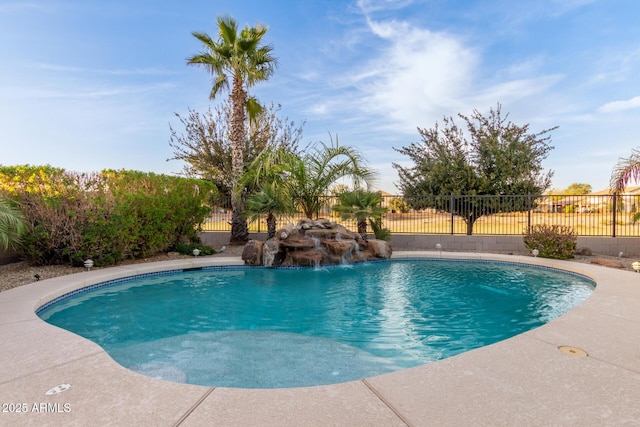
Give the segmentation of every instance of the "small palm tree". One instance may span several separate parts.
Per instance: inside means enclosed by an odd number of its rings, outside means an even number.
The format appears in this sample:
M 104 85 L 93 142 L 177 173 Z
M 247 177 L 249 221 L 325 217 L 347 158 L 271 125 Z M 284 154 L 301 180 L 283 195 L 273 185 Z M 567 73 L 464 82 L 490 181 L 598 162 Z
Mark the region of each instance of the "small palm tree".
M 312 146 L 301 156 L 293 156 L 288 159 L 289 163 L 284 166 L 289 175 L 288 186 L 292 198 L 308 218 L 312 218 L 320 209 L 323 203 L 322 196 L 327 194 L 331 185 L 344 178 L 351 179 L 355 188 L 364 184 L 369 187 L 374 181 L 376 175 L 374 171 L 366 167 L 366 163 L 361 155 L 355 148 L 348 146 L 340 146 L 337 137 L 335 143 L 331 139 L 331 144 L 327 145 L 321 142 Z
M 230 138 L 232 155 L 231 185 L 232 189 L 232 226 L 230 243 L 245 243 L 248 239 L 248 227 L 242 213 L 243 209 L 242 192 L 235 191 L 244 169 L 243 154 L 243 147 L 246 136 L 245 121 L 247 111 L 250 119 L 257 116 L 262 108 L 255 98 L 248 96 L 248 89 L 258 82 L 267 80 L 273 73 L 278 61 L 272 54 L 272 47 L 261 45 L 262 38 L 269 28 L 258 24 L 253 27 L 246 26 L 240 33 L 236 22 L 232 17 L 221 17 L 217 19 L 218 33 L 218 40 L 214 41 L 208 34 L 197 32 L 192 33 L 204 46 L 206 51 L 191 57 L 186 61 L 190 65 L 204 66 L 214 77 L 213 84 L 210 94 L 210 99 L 214 99 L 222 90 L 229 90 L 232 107 L 231 132 Z
M 297 206 L 308 218 L 312 218 L 319 210 L 323 202 L 322 197 L 327 194 L 329 187 L 341 178 L 352 178 L 356 185 L 363 183 L 369 184 L 373 182 L 374 172 L 364 166 L 364 161 L 356 150 L 347 146 L 339 146 L 336 139 L 336 144 L 327 145 L 320 143 L 300 154 L 291 150 L 266 148 L 251 164 L 241 179 L 238 188 L 256 189 L 257 193 L 251 196 L 254 204 L 251 217 L 256 218 L 257 213 L 294 213 Z
M 635 148 L 632 152 L 631 156 L 628 158 L 621 158 L 614 168 L 611 178 L 610 185 L 611 190 L 615 193 L 623 193 L 630 181 L 640 181 L 640 149 Z M 640 219 L 640 212 L 636 212 L 632 217 L 631 220 L 633 224 L 637 223 Z
M 10 205 L 9 201 L 3 198 L 0 198 L 0 250 L 6 250 L 19 243 L 21 235 L 22 235 L 26 228 L 24 216 L 18 209 Z
M 356 219 L 358 232 L 366 241 L 367 237 L 367 220 L 371 220 L 373 228 L 381 230 L 381 215 L 387 212 L 387 208 L 381 207 L 382 197 L 381 193 L 365 191 L 361 189 L 342 193 L 338 196 L 339 203 L 333 207 L 333 210 L 339 213 L 343 220 L 350 219 Z
M 298 158 L 295 153 L 284 148 L 267 148 L 261 152 L 249 166 L 239 181 L 238 191 L 245 188 L 250 190 L 251 194 L 247 199 L 245 211 L 250 220 L 258 220 L 262 214 L 267 214 L 268 239 L 275 236 L 277 219 L 274 214 L 295 213 L 295 207 L 287 187 L 287 180 L 288 174 L 285 164 L 289 164 L 293 158 Z
M 291 213 L 296 210 L 285 192 L 279 192 L 277 184 L 274 181 L 269 183 L 265 183 L 259 191 L 252 194 L 247 198 L 245 212 L 251 220 L 258 220 L 262 214 L 267 214 L 267 238 L 273 238 L 276 233 L 276 228 L 277 222 L 275 214 Z

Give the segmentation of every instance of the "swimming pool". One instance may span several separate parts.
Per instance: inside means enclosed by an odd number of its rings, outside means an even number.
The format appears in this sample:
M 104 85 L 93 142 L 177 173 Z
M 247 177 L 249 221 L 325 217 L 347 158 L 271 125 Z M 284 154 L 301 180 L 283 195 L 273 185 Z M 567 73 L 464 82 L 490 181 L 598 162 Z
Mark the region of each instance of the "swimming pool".
M 167 273 L 112 282 L 47 305 L 37 312 L 42 319 L 97 342 L 121 365 L 149 376 L 193 384 L 253 388 L 293 387 L 343 382 L 424 364 L 505 339 L 541 325 L 564 313 L 585 299 L 595 284 L 588 278 L 551 269 L 499 262 L 438 260 L 402 260 L 320 269 L 270 269 L 238 267 Z

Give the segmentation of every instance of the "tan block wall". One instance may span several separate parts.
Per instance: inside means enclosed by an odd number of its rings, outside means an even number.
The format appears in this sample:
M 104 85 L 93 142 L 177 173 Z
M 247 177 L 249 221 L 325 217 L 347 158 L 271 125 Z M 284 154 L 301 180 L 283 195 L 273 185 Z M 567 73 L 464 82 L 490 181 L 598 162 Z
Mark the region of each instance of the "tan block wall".
M 529 253 L 524 245 L 522 236 L 498 236 L 432 235 L 392 234 L 391 244 L 394 250 L 436 250 L 436 244 L 440 243 L 444 251 L 461 251 L 492 252 L 522 254 Z M 626 256 L 640 256 L 640 238 L 584 237 L 578 237 L 578 248 L 588 248 L 595 254 L 618 256 L 621 251 Z M 217 248 L 228 244 L 230 232 L 204 232 L 200 234 L 202 243 Z M 249 238 L 265 241 L 267 233 L 251 233 Z

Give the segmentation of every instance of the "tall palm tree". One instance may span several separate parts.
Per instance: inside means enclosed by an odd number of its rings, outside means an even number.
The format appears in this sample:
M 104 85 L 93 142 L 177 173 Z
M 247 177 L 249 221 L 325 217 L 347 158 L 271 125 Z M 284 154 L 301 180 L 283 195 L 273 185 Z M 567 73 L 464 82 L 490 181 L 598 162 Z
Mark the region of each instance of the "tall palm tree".
M 8 200 L 0 197 L 0 250 L 7 250 L 13 245 L 19 242 L 21 236 L 25 229 L 25 222 L 23 214 L 17 209 L 9 204 Z
M 239 32 L 236 21 L 230 17 L 219 17 L 217 21 L 218 31 L 218 40 L 213 40 L 207 33 L 195 32 L 191 34 L 205 46 L 205 52 L 190 57 L 186 62 L 190 65 L 204 66 L 213 76 L 213 84 L 210 94 L 210 99 L 214 99 L 222 90 L 229 90 L 232 107 L 231 132 L 230 137 L 232 156 L 232 174 L 231 178 L 232 194 L 232 217 L 231 244 L 244 244 L 248 239 L 248 229 L 246 220 L 243 216 L 243 193 L 235 191 L 244 168 L 242 147 L 247 136 L 246 125 L 247 112 L 251 120 L 263 109 L 256 99 L 248 95 L 248 89 L 258 82 L 266 80 L 272 75 L 277 64 L 277 60 L 272 54 L 273 47 L 261 44 L 262 38 L 269 28 L 258 23 L 253 27 L 247 26 Z
M 630 181 L 640 181 L 640 149 L 637 148 L 632 151 L 631 157 L 625 159 L 621 158 L 613 170 L 610 183 L 611 190 L 615 192 L 623 192 Z

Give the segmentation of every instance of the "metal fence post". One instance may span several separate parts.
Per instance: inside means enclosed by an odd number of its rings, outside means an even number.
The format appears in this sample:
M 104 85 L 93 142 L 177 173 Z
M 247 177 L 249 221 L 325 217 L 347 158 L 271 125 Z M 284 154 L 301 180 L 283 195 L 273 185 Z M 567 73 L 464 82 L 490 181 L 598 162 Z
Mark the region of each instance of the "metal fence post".
M 617 192 L 614 191 L 613 195 L 612 212 L 612 237 L 616 237 L 617 217 Z
M 454 203 L 455 197 L 453 193 L 451 193 L 450 200 L 451 221 L 451 235 L 454 235 Z
M 530 193 L 527 196 L 527 233 L 531 233 L 531 217 L 532 201 L 532 197 Z

